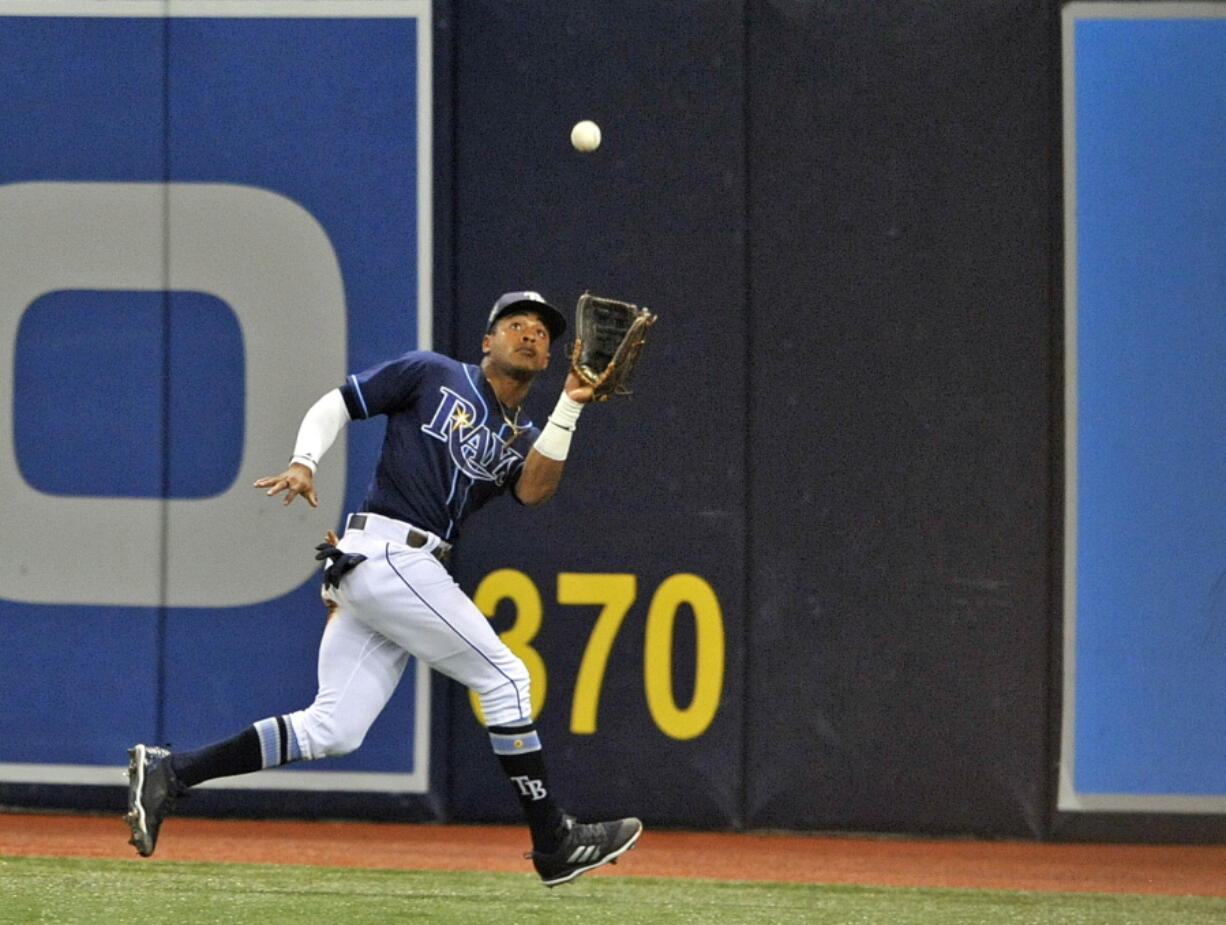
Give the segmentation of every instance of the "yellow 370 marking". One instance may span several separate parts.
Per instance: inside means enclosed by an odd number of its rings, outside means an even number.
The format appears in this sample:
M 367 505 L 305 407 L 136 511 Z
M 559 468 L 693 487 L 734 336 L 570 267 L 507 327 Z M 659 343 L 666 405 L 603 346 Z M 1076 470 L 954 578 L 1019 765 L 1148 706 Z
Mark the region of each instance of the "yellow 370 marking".
M 562 573 L 558 575 L 558 603 L 585 605 L 603 605 L 588 641 L 576 678 L 570 726 L 571 733 L 590 734 L 596 732 L 599 697 L 609 654 L 618 631 L 636 596 L 637 584 L 635 576 L 630 574 Z
M 648 610 L 644 647 L 644 677 L 647 702 L 656 725 L 669 736 L 679 739 L 692 739 L 702 734 L 712 722 L 721 698 L 725 663 L 725 641 L 722 614 L 714 591 L 706 581 L 694 574 L 676 574 L 665 580 L 656 591 Z M 677 612 L 684 603 L 690 605 L 694 616 L 697 646 L 696 650 L 694 691 L 690 705 L 683 709 L 676 704 L 672 683 L 673 645 Z
M 722 696 L 726 659 L 723 616 L 716 593 L 707 581 L 696 574 L 682 573 L 670 576 L 658 586 L 648 606 L 643 644 L 644 690 L 649 714 L 662 733 L 678 740 L 693 739 L 703 734 L 713 722 Z M 599 703 L 610 652 L 637 597 L 638 583 L 634 574 L 565 572 L 557 575 L 557 600 L 561 605 L 600 606 L 576 674 L 569 730 L 577 734 L 594 734 L 598 727 Z M 478 587 L 473 600 L 484 615 L 493 616 L 502 600 L 511 600 L 515 609 L 514 624 L 500 636 L 510 649 L 525 662 L 530 675 L 532 714 L 534 720 L 545 702 L 547 671 L 543 658 L 531 644 L 541 629 L 544 611 L 541 595 L 529 576 L 511 568 L 488 573 Z M 673 684 L 674 643 L 678 614 L 686 607 L 692 612 L 696 646 L 693 692 L 689 705 L 677 705 Z M 479 720 L 483 719 L 478 699 L 470 691 L 470 701 Z

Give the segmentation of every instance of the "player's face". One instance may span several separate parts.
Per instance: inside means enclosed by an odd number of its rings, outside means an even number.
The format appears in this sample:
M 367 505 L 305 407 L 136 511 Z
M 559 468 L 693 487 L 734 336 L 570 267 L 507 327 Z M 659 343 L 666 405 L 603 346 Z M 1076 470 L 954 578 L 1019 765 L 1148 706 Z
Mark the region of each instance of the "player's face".
M 544 370 L 549 362 L 550 337 L 547 327 L 536 313 L 529 311 L 509 314 L 498 320 L 492 332 L 483 338 L 483 350 L 498 365 L 509 372 L 536 374 Z

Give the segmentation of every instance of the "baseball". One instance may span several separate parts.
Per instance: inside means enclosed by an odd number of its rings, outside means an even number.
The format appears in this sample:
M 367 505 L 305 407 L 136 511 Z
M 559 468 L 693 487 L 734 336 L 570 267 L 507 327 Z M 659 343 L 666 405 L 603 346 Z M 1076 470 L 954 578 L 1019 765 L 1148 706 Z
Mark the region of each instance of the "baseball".
M 588 120 L 582 120 L 573 126 L 570 137 L 573 146 L 578 152 L 589 153 L 597 149 L 601 142 L 601 130 L 595 122 Z

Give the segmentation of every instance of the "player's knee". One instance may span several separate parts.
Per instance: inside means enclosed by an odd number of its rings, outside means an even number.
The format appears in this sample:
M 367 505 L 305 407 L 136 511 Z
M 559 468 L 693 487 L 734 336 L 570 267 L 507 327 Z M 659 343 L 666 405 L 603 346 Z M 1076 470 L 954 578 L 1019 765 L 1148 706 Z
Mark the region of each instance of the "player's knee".
M 499 683 L 485 690 L 477 692 L 486 722 L 488 726 L 514 725 L 529 721 L 531 716 L 530 681 L 528 670 L 521 660 L 516 659 L 513 663 L 501 667 L 501 678 Z
M 364 740 L 367 729 L 345 721 L 334 714 L 310 709 L 305 712 L 304 726 L 309 746 L 309 754 L 312 759 L 343 756 L 358 749 Z
M 363 744 L 366 728 L 356 728 L 349 724 L 337 721 L 336 717 L 330 717 L 328 722 L 322 728 L 324 733 L 319 740 L 323 757 L 337 757 L 345 755 L 357 750 Z

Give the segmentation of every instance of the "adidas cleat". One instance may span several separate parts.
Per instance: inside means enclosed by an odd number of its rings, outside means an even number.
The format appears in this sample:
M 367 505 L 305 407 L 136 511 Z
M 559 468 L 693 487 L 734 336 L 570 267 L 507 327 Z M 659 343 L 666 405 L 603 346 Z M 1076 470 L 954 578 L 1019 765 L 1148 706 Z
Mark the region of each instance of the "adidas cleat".
M 642 823 L 636 818 L 626 818 L 613 821 L 583 824 L 576 821 L 574 817 L 565 816 L 561 827 L 562 841 L 556 850 L 550 853 L 528 852 L 545 886 L 552 887 L 571 881 L 583 873 L 606 863 L 615 863 L 618 857 L 634 846 L 643 829 Z
M 141 856 L 149 857 L 155 850 L 161 824 L 179 796 L 187 790 L 178 782 L 170 761 L 171 753 L 168 749 L 137 744 L 129 750 L 128 812 L 124 817 L 131 831 L 130 844 L 134 845 Z

